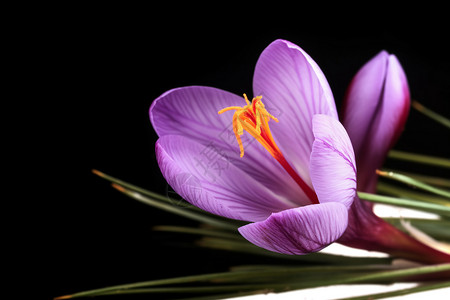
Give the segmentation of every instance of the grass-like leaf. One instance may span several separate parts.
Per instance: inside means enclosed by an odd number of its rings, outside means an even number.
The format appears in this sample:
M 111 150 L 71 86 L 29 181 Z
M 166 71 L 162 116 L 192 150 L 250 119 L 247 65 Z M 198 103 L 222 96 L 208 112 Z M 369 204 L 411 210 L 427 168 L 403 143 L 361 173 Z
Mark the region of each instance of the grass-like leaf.
M 362 199 L 370 202 L 386 204 L 402 207 L 420 210 L 433 213 L 447 217 L 450 217 L 450 207 L 433 203 L 428 203 L 420 201 L 409 199 L 392 197 L 362 192 L 358 192 L 358 196 Z
M 330 285 L 362 283 L 387 283 L 419 276 L 439 273 L 445 276 L 444 272 L 450 271 L 450 264 L 439 264 L 441 265 L 424 266 L 412 268 L 400 269 L 390 266 L 388 270 L 381 270 L 372 266 L 362 267 L 340 266 L 330 266 L 326 267 L 322 266 L 275 269 L 219 273 L 199 275 L 121 285 L 77 293 L 56 298 L 57 299 L 67 299 L 91 296 L 145 293 L 155 294 L 168 293 L 213 293 L 217 294 L 244 291 L 259 291 L 264 290 L 277 292 Z M 171 285 L 208 282 L 207 286 L 167 286 Z M 333 276 L 307 276 L 312 273 L 321 274 L 333 274 Z M 256 276 L 261 279 L 260 283 L 249 283 L 246 279 L 254 281 Z M 276 279 L 286 277 L 291 279 L 287 282 L 280 282 Z
M 130 197 L 143 203 L 152 206 L 192 219 L 202 222 L 202 220 L 209 220 L 203 223 L 214 225 L 221 227 L 225 226 L 228 229 L 234 231 L 237 227 L 247 224 L 244 222 L 238 221 L 211 214 L 186 202 L 186 205 L 180 205 L 174 204 L 172 200 L 168 197 L 145 189 L 106 174 L 97 170 L 92 170 L 93 173 L 106 180 L 111 182 L 113 187 Z
M 401 198 L 405 198 L 413 200 L 423 201 L 438 204 L 445 206 L 450 206 L 450 202 L 446 198 L 424 192 L 417 191 L 417 190 L 390 184 L 380 181 L 377 185 L 377 192 L 388 195 Z
M 411 103 L 412 107 L 423 114 L 435 121 L 441 124 L 450 129 L 450 120 L 447 118 L 439 114 L 424 106 L 417 101 L 413 100 Z
M 94 170 L 93 168 L 92 173 L 106 180 L 116 184 L 125 188 L 129 190 L 134 191 L 160 201 L 169 203 L 169 201 L 168 197 L 157 193 L 152 192 L 122 180 L 111 176 L 95 169 Z
M 437 188 L 428 184 L 425 183 L 418 180 L 402 174 L 377 170 L 377 174 L 383 177 L 395 180 L 404 183 L 431 193 L 439 195 L 448 198 L 450 198 L 450 191 L 447 191 L 443 189 Z
M 425 183 L 443 188 L 450 188 L 450 179 L 434 176 L 419 174 L 411 172 L 388 169 L 385 171 L 389 172 L 400 173 L 410 177 L 417 180 L 421 181 Z
M 112 186 L 124 194 L 138 201 L 146 204 L 181 216 L 203 223 L 218 227 L 227 230 L 236 231 L 237 227 L 233 224 L 224 220 L 220 220 L 217 218 L 193 211 L 177 206 L 171 204 L 158 201 L 160 199 L 155 199 L 141 194 L 137 192 L 130 190 L 120 185 L 113 183 Z

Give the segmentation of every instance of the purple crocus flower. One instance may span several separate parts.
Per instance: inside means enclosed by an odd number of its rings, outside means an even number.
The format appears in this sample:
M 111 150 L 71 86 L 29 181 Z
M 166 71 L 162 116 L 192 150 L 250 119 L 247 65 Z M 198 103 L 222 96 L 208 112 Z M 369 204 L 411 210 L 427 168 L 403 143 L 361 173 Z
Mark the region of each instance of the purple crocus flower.
M 395 55 L 389 54 L 385 51 L 381 52 L 365 64 L 356 74 L 349 85 L 344 102 L 341 117 L 354 147 L 358 171 L 357 178 L 358 190 L 372 193 L 376 191 L 377 177 L 376 170 L 381 167 L 389 151 L 397 140 L 404 127 L 408 115 L 410 104 L 410 94 L 406 76 L 400 64 Z M 437 263 L 450 261 L 450 255 L 429 247 L 397 229 L 374 214 L 371 203 L 364 202 L 355 196 L 349 215 L 349 226 L 339 242 L 352 247 L 385 252 L 403 257 L 425 262 Z
M 348 87 L 341 113 L 342 121 L 351 139 L 355 152 L 358 169 L 358 190 L 368 192 L 375 192 L 377 180 L 375 170 L 381 167 L 390 149 L 395 143 L 403 130 L 409 112 L 410 102 L 410 94 L 406 76 L 396 56 L 388 54 L 385 50 L 381 52 L 365 64 L 356 74 Z
M 320 250 L 338 239 L 346 230 L 348 222 L 348 211 L 356 194 L 356 166 L 353 149 L 349 138 L 343 126 L 339 123 L 332 93 L 323 73 L 310 56 L 297 46 L 285 40 L 276 40 L 263 51 L 256 65 L 253 82 L 253 91 L 256 96 L 252 101 L 216 88 L 197 86 L 183 87 L 167 91 L 154 101 L 150 109 L 150 120 L 159 137 L 156 146 L 156 156 L 163 175 L 176 192 L 192 204 L 211 213 L 234 219 L 253 222 L 240 228 L 239 232 L 252 243 L 269 250 L 289 254 L 303 254 Z

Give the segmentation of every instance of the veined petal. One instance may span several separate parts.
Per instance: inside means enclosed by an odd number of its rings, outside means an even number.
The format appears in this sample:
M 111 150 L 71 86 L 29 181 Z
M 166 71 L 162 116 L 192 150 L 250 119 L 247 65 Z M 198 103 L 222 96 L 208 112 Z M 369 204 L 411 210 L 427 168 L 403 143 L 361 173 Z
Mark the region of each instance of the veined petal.
M 372 133 L 376 136 L 372 140 L 374 146 L 379 145 L 378 150 L 384 152 L 385 155 L 395 143 L 403 130 L 409 112 L 410 104 L 410 94 L 407 79 L 403 69 L 395 55 L 390 55 L 388 61 L 388 65 L 382 100 L 382 104 L 372 127 Z
M 166 135 L 157 140 L 156 149 L 157 160 L 164 177 L 172 188 L 187 201 L 200 208 L 215 214 L 230 218 L 248 221 L 258 221 L 266 219 L 271 213 L 294 207 L 292 203 L 282 201 L 279 197 L 266 187 L 228 161 L 226 156 L 213 144 L 206 146 L 181 136 Z
M 190 139 L 206 147 L 212 144 L 226 157 L 229 163 L 234 165 L 277 194 L 286 201 L 291 201 L 297 206 L 309 203 L 308 199 L 296 183 L 276 160 L 249 134 L 245 133 L 241 137 L 245 152 L 245 156 L 240 159 L 240 150 L 232 127 L 233 111 L 227 112 L 219 115 L 217 111 L 230 106 L 242 106 L 246 104 L 244 98 L 216 88 L 200 86 L 190 86 L 175 89 L 165 92 L 152 103 L 150 110 L 150 119 L 155 130 L 160 137 L 168 135 L 179 135 Z M 271 128 L 275 128 L 279 124 L 275 123 Z
M 347 90 L 342 112 L 343 116 L 343 123 L 349 135 L 356 153 L 360 153 L 363 146 L 370 137 L 366 136 L 370 129 L 380 102 L 382 98 L 382 92 L 386 74 L 387 62 L 389 55 L 386 51 L 382 51 L 365 64 L 357 73 L 352 80 Z
M 272 214 L 267 220 L 260 222 L 249 224 L 239 228 L 239 232 L 248 240 L 252 243 L 262 248 L 272 251 L 287 254 L 299 255 L 317 251 L 322 249 L 338 239 L 346 229 L 348 220 L 348 214 L 346 206 L 340 203 L 335 202 L 323 203 L 325 204 L 311 205 L 287 210 Z
M 229 106 L 242 105 L 243 98 L 229 92 L 215 88 L 200 86 L 189 86 L 170 90 L 164 93 L 153 102 L 150 108 L 150 120 L 158 136 L 171 135 L 182 135 L 199 141 L 206 140 L 219 134 L 224 131 L 231 125 L 231 121 L 225 118 L 218 117 L 218 111 L 223 108 Z
M 312 182 L 320 203 L 337 202 L 344 204 L 349 209 L 356 194 L 356 166 L 353 148 L 346 131 L 339 121 L 331 117 L 324 115 L 315 115 L 313 119 L 313 130 L 315 138 L 311 155 L 310 170 Z
M 261 95 L 264 102 L 269 112 L 279 119 L 279 123 L 271 127 L 272 133 L 277 144 L 288 161 L 305 182 L 311 185 L 309 174 L 309 159 L 314 138 L 312 131 L 312 118 L 314 114 L 325 114 L 338 119 L 332 92 L 324 75 L 312 58 L 298 46 L 287 41 L 281 40 L 276 40 L 265 49 L 258 60 L 255 70 L 253 82 L 254 95 Z
M 343 123 L 348 132 L 354 146 L 359 170 L 358 179 L 359 190 L 373 192 L 375 188 L 377 177 L 374 171 L 383 164 L 387 153 L 397 140 L 404 127 L 409 110 L 410 102 L 410 95 L 406 76 L 400 64 L 395 56 L 383 51 L 365 65 L 357 74 L 350 85 L 344 107 Z
M 367 190 L 371 192 L 376 189 L 377 177 L 375 170 L 380 168 L 384 162 L 389 151 L 393 147 L 404 128 L 409 111 L 410 105 L 410 95 L 406 76 L 400 64 L 394 55 L 390 55 L 388 61 L 388 65 L 381 103 L 368 135 L 372 138 L 366 142 L 362 155 L 365 158 L 361 160 L 359 167 L 362 171 L 358 180 L 359 184 Z

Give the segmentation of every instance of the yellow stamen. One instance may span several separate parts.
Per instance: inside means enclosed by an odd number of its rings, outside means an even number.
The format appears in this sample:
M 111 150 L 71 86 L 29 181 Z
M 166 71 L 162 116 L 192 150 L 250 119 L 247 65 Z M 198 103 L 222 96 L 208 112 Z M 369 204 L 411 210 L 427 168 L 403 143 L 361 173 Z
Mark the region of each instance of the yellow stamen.
M 244 129 L 248 132 L 269 151 L 270 154 L 276 158 L 281 154 L 272 137 L 268 123 L 270 119 L 278 122 L 277 118 L 269 114 L 261 100 L 262 96 L 254 97 L 251 103 L 247 98 L 246 94 L 243 95 L 247 105 L 242 107 L 236 106 L 231 106 L 223 109 L 218 112 L 220 114 L 231 110 L 235 110 L 233 118 L 233 128 L 240 150 L 240 156 L 243 157 L 244 153 L 243 145 L 240 136 L 243 135 Z
M 262 96 L 254 97 L 251 103 L 247 98 L 246 94 L 243 95 L 247 105 L 242 107 L 236 106 L 231 106 L 223 109 L 218 112 L 220 114 L 231 110 L 235 110 L 233 117 L 233 130 L 240 149 L 240 157 L 243 157 L 244 153 L 244 149 L 241 137 L 245 130 L 254 138 L 270 153 L 272 157 L 276 159 L 306 194 L 312 203 L 318 204 L 319 202 L 315 193 L 308 184 L 306 184 L 303 180 L 289 164 L 286 160 L 273 139 L 268 123 L 271 119 L 278 123 L 277 118 L 269 114 L 261 100 Z
M 248 99 L 246 94 L 244 93 L 243 95 L 245 100 L 248 106 L 249 104 L 250 106 L 250 103 Z
M 224 112 L 232 110 L 238 110 L 242 108 L 243 107 L 235 106 L 231 106 L 226 108 L 225 108 L 219 111 L 218 113 L 221 114 Z

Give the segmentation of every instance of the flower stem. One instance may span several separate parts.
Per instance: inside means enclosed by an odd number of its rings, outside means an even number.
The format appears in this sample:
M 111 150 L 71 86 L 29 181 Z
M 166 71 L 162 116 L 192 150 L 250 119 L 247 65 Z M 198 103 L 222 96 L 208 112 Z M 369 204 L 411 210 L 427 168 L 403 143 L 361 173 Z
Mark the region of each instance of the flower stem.
M 433 248 L 432 246 L 419 241 L 413 237 L 398 229 L 375 215 L 370 204 L 356 197 L 349 212 L 349 224 L 345 233 L 338 241 L 341 244 L 352 247 L 372 251 L 376 251 L 388 253 L 394 257 L 406 259 L 424 263 L 450 263 L 450 254 Z M 370 200 L 378 203 L 397 204 L 406 200 L 396 198 L 364 193 L 357 193 L 361 198 Z M 450 208 L 430 203 L 424 203 L 417 201 L 413 201 L 406 199 L 407 203 L 420 203 L 426 205 L 432 205 L 445 208 L 447 216 Z M 407 207 L 411 207 L 411 205 L 401 205 Z M 413 208 L 421 208 L 418 205 Z

